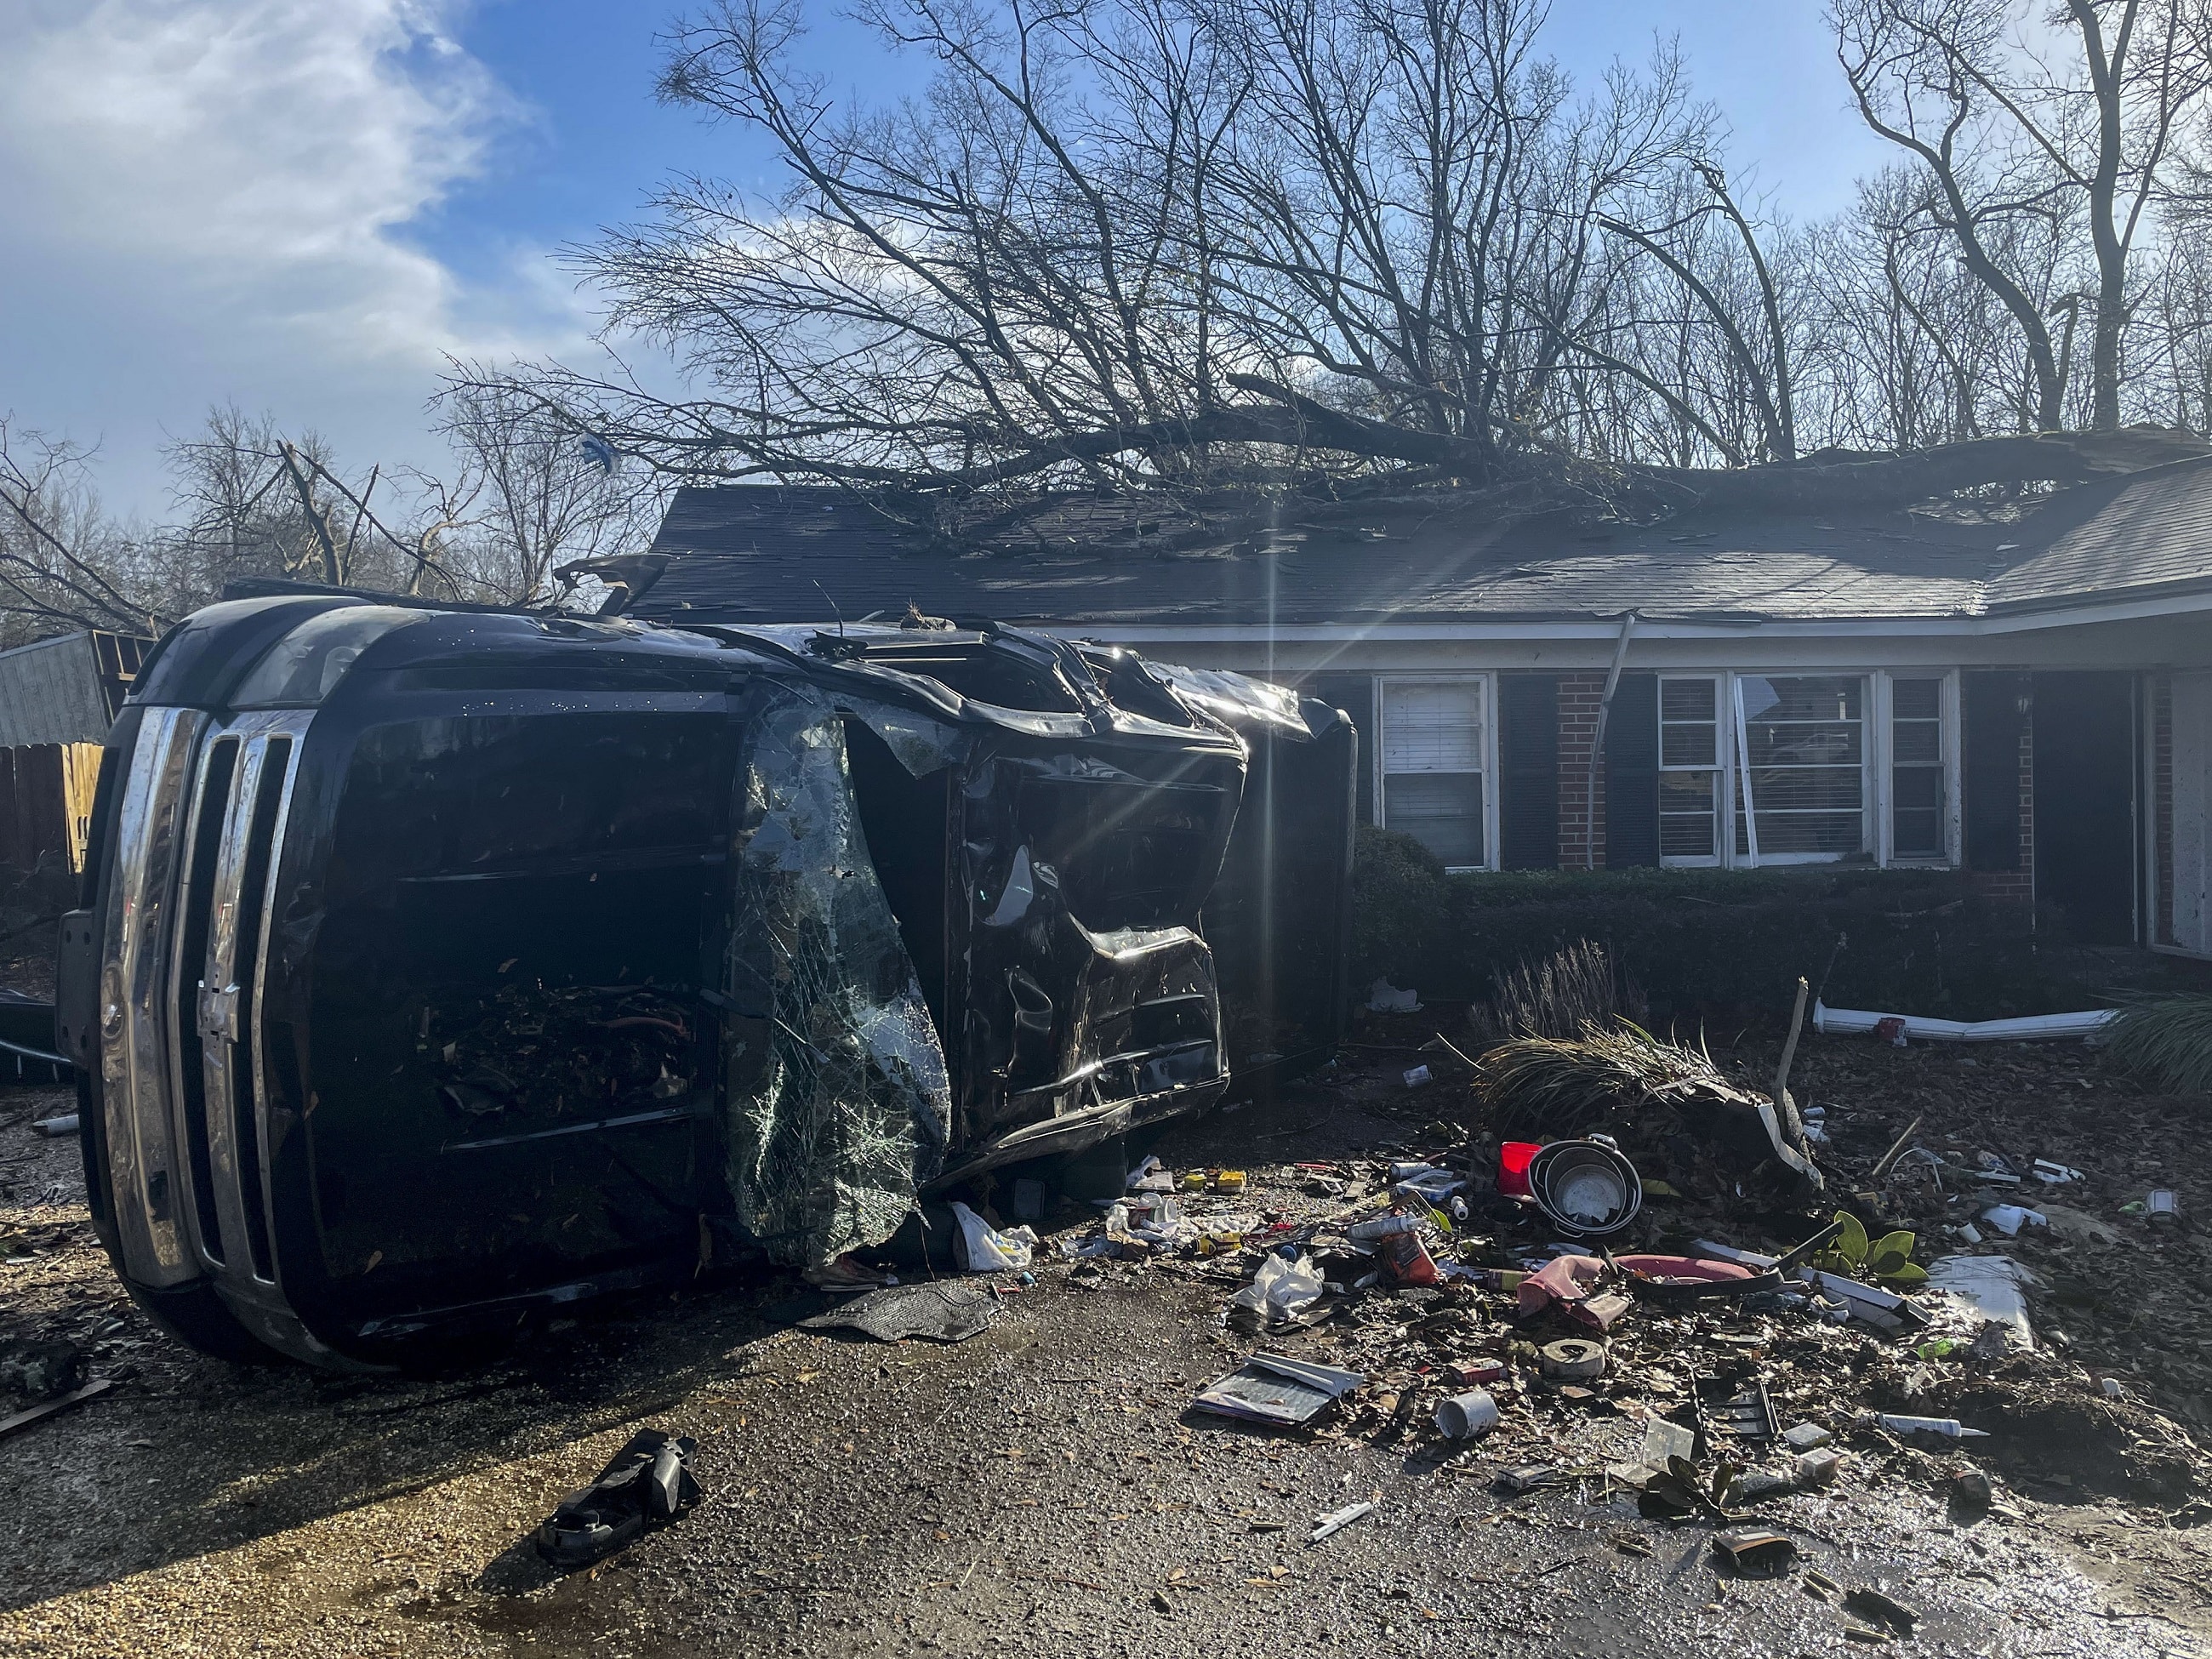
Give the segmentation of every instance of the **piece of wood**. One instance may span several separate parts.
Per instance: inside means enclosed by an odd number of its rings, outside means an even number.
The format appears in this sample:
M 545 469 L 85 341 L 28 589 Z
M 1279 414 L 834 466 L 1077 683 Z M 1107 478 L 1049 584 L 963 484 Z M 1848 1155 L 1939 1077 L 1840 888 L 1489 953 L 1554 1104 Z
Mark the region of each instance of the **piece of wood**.
M 1472 1073 L 1476 1069 L 1474 1063 L 1439 1032 L 1431 1039 Z
M 0 1420 L 0 1438 L 3 1438 L 107 1392 L 115 1385 L 112 1379 L 102 1378 L 95 1380 L 69 1394 L 20 1412 Z
M 1781 1104 L 1786 1093 L 1789 1076 L 1802 1027 L 1809 988 L 1807 980 L 1802 975 L 1797 982 L 1792 1019 L 1777 1073 L 1773 1097 L 1777 1105 Z
M 1923 1115 L 1916 1115 L 1874 1168 L 1868 1178 L 1869 1187 L 1874 1187 L 1885 1176 L 1905 1152 L 1923 1122 Z

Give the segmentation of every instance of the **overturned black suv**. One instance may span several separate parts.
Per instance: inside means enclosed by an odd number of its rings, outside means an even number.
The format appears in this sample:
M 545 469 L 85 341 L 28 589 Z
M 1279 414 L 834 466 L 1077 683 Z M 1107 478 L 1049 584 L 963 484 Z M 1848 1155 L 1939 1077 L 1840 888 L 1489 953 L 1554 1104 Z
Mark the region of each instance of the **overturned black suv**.
M 672 629 L 564 615 L 429 607 L 327 592 L 230 600 L 194 615 L 161 644 L 107 741 L 84 903 L 64 925 L 59 1041 L 78 1069 L 88 1194 L 114 1266 L 141 1301 L 195 1346 L 235 1358 L 274 1352 L 328 1365 L 389 1364 L 503 1331 L 560 1306 L 756 1258 L 821 1271 L 908 1226 L 922 1196 L 996 1167 L 1077 1152 L 1324 1058 L 1340 1036 L 1356 737 L 1341 714 L 1270 684 L 985 624 Z

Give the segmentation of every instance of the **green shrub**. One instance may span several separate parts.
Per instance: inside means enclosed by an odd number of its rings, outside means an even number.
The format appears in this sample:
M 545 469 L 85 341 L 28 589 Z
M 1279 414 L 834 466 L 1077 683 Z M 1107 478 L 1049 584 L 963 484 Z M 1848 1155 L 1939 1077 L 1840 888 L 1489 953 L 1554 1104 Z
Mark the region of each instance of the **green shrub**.
M 2112 977 L 2110 964 L 2036 947 L 2026 908 L 1984 897 L 1963 872 L 1826 866 L 1744 872 L 1708 870 L 1536 871 L 1450 876 L 1410 836 L 1371 827 L 1362 829 L 1354 878 L 1353 985 L 1364 988 L 1379 975 L 1436 1000 L 1487 999 L 1502 978 L 1583 939 L 1599 943 L 1649 1000 L 1655 1027 L 1784 1017 L 1800 975 L 1832 1005 L 1960 1018 L 1997 1018 L 2088 1006 Z

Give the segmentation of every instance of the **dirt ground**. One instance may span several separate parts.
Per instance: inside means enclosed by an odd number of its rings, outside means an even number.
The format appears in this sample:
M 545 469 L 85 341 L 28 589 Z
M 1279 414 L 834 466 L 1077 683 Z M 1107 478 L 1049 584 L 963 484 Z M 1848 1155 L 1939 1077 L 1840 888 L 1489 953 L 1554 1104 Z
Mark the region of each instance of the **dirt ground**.
M 2032 1238 L 2015 1251 L 2047 1279 L 2033 1305 L 2046 1352 L 1995 1376 L 1774 1315 L 1676 1326 L 1638 1309 L 1616 1330 L 1617 1382 L 1585 1400 L 1535 1389 L 1506 1395 L 1507 1423 L 1467 1452 L 1365 1405 L 1314 1431 L 1257 1430 L 1190 1410 L 1193 1394 L 1256 1349 L 1370 1367 L 1375 1387 L 1419 1397 L 1421 1347 L 1496 1350 L 1515 1336 L 1493 1310 L 1379 1293 L 1310 1332 L 1261 1339 L 1224 1324 L 1234 1274 L 1206 1261 L 1042 1263 L 984 1334 L 960 1346 L 890 1345 L 789 1328 L 820 1302 L 787 1280 L 686 1295 L 553 1328 L 501 1365 L 434 1382 L 225 1367 L 170 1345 L 124 1298 L 87 1224 L 75 1146 L 27 1132 L 66 1096 L 0 1095 L 0 1335 L 73 1338 L 113 1391 L 0 1443 L 0 1481 L 10 1495 L 0 1578 L 0 1650 L 22 1654 L 896 1654 L 1021 1650 L 1042 1655 L 1434 1652 L 1609 1656 L 1863 1652 L 1863 1622 L 1809 1589 L 1808 1565 L 1842 1587 L 1875 1586 L 1924 1613 L 1908 1649 L 1927 1654 L 2135 1656 L 2212 1652 L 2212 1595 L 2185 1425 L 2204 1425 L 2204 1238 L 2188 1224 L 2166 1233 L 2121 1211 L 2152 1182 L 2211 1205 L 2197 1103 L 2148 1097 L 2071 1047 L 1960 1053 L 1811 1039 L 1800 1055 L 1796 1095 L 1828 1106 L 1838 1182 L 1917 1112 L 1931 1146 L 1973 1123 L 1970 1150 L 2060 1158 L 2088 1172 L 2067 1200 L 2112 1233 Z M 1653 1520 L 1595 1472 L 1628 1453 L 1669 1396 L 1666 1352 L 1674 1339 L 1737 1346 L 1772 1370 L 1792 1413 L 1836 1425 L 1851 1455 L 1838 1484 L 1762 1505 L 1757 1518 L 1796 1540 L 1800 1571 L 1768 1582 L 1721 1571 L 1710 1523 Z M 1170 1166 L 1248 1168 L 1247 1207 L 1311 1211 L 1312 1163 L 1356 1175 L 1463 1114 L 1467 1092 L 1449 1076 L 1414 1094 L 1395 1084 L 1402 1055 L 1360 1050 L 1328 1082 L 1176 1129 L 1158 1150 Z M 530 1529 L 641 1425 L 698 1436 L 699 1509 L 595 1570 L 556 1578 L 537 1560 Z M 1958 1459 L 1912 1451 L 1850 1422 L 1877 1384 L 1983 1424 L 1996 1503 L 1979 1521 L 1948 1506 Z M 1500 1468 L 1539 1460 L 1577 1472 L 1562 1487 L 1514 1498 L 1492 1490 Z M 1322 1543 L 1306 1541 L 1315 1516 L 1369 1498 L 1375 1512 Z M 1729 1057 L 1756 1076 L 1771 1052 Z

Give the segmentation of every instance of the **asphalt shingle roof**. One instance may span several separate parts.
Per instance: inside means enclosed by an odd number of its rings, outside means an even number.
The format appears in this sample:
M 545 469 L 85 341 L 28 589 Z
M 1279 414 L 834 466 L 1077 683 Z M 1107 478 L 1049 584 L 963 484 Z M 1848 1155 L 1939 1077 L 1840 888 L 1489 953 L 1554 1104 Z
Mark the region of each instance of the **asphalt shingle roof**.
M 1809 515 L 1690 515 L 1649 527 L 1533 520 L 1508 526 L 1437 508 L 1377 510 L 1367 523 L 1287 524 L 1261 537 L 1153 553 L 1117 512 L 1118 538 L 1102 549 L 1080 505 L 1035 523 L 1019 551 L 961 552 L 895 524 L 847 493 L 805 486 L 689 488 L 678 491 L 653 546 L 672 562 L 630 610 L 647 620 L 738 621 L 905 611 L 1021 622 L 1188 624 L 1271 618 L 1282 625 L 1590 617 L 1637 609 L 1650 617 L 1793 620 L 1972 617 L 2212 580 L 2212 461 L 2184 463 L 2063 493 L 2040 511 L 2013 522 L 1955 521 L 1897 512 Z

